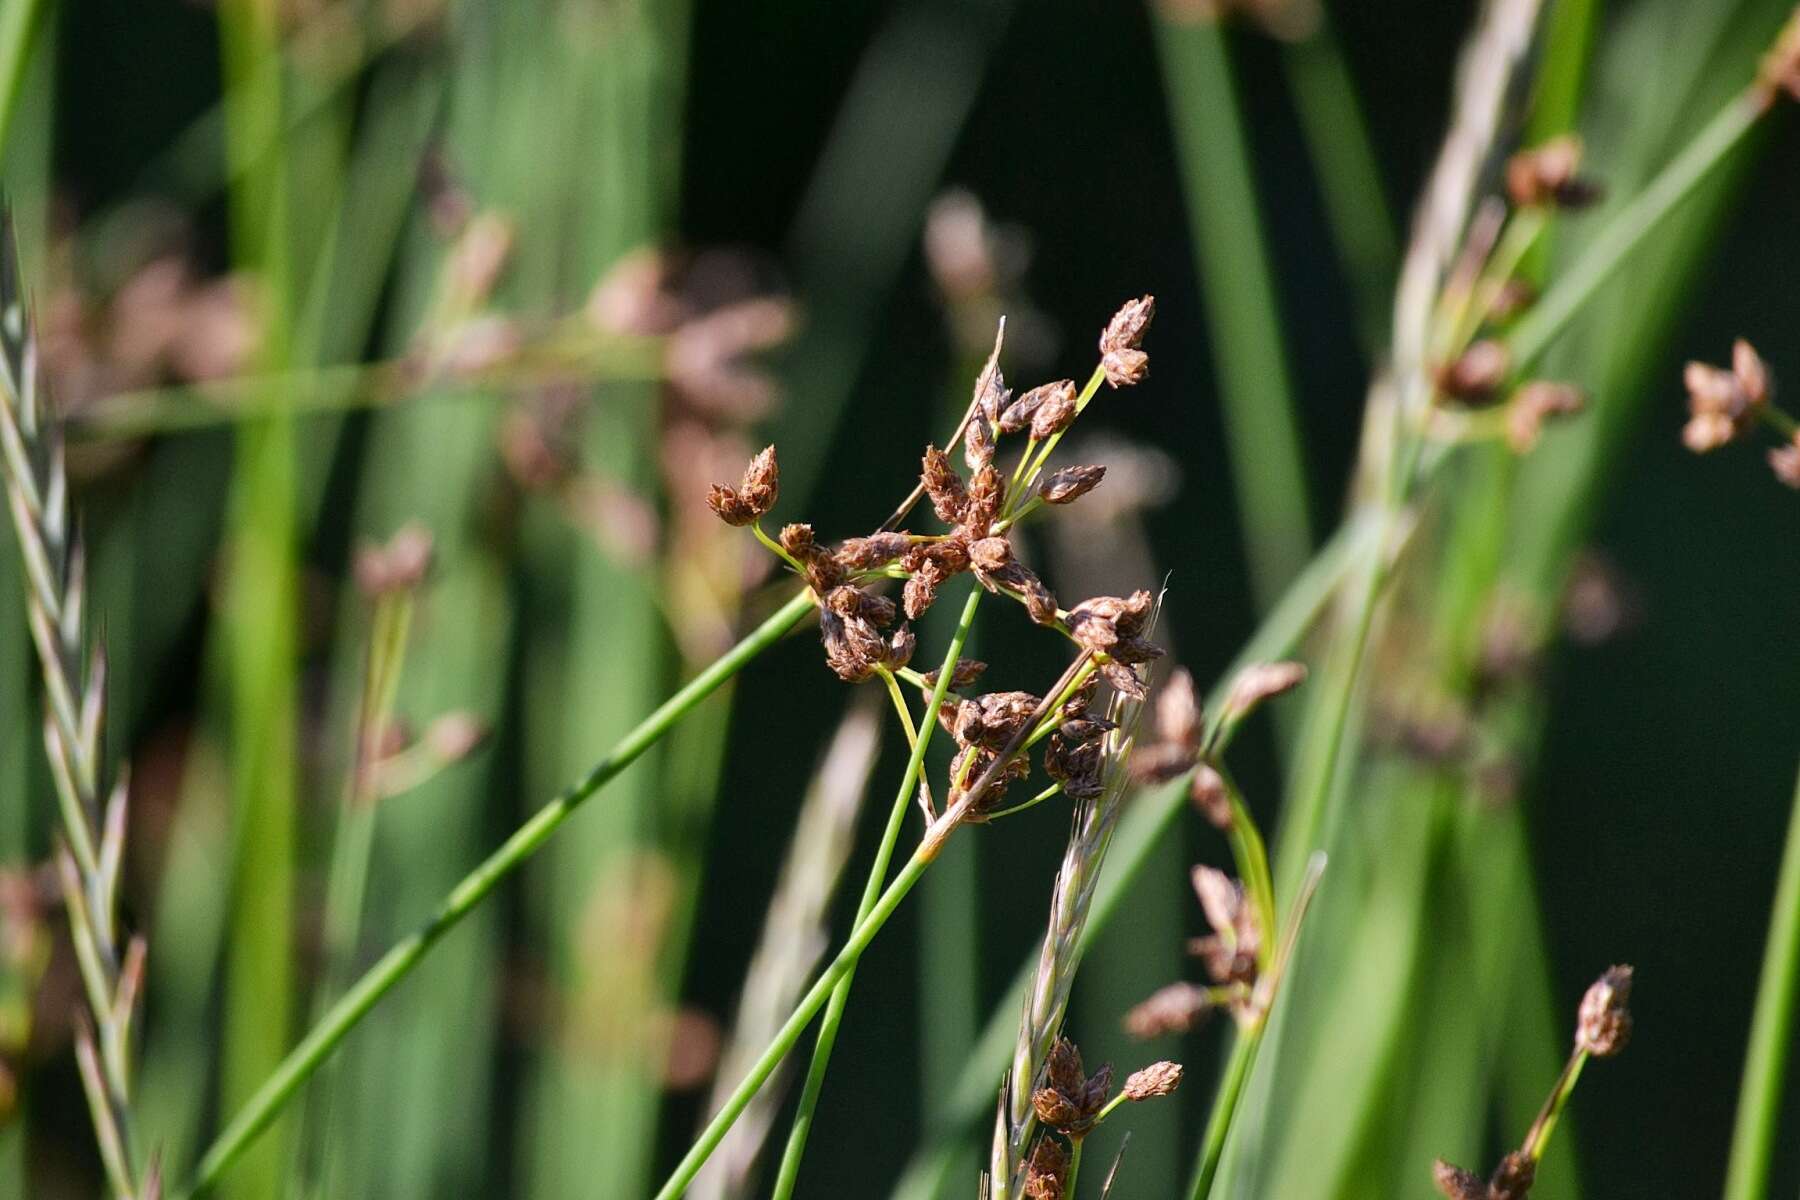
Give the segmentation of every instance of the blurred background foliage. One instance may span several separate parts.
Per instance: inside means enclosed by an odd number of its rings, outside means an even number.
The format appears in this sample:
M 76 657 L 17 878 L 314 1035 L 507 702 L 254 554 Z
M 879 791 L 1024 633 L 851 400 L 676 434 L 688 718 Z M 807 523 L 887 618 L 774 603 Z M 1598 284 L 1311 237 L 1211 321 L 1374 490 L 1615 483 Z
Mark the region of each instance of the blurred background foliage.
M 1476 6 L 1418 0 L 1339 5 L 1293 27 L 1294 4 L 1220 31 L 1188 5 L 994 0 L 580 0 L 3 3 L 0 44 L 27 50 L 3 156 L 58 396 L 74 426 L 77 483 L 114 670 L 110 744 L 135 770 L 129 922 L 152 942 L 141 1104 L 149 1139 L 182 1169 L 321 1005 L 511 829 L 768 605 L 745 546 L 697 503 L 766 435 L 782 449 L 782 517 L 858 534 L 884 517 L 961 401 L 1001 311 L 1015 384 L 1084 373 L 1101 323 L 1126 296 L 1156 293 L 1152 380 L 1097 407 L 1083 436 L 1113 438 L 1115 503 L 1092 525 L 1048 525 L 1035 547 L 1060 595 L 1122 590 L 1167 575 L 1166 640 L 1202 680 L 1216 675 L 1344 508 L 1406 219 L 1444 131 L 1455 58 Z M 1559 1063 L 1575 997 L 1609 961 L 1638 966 L 1636 1043 L 1585 1081 L 1545 1196 L 1708 1195 L 1719 1181 L 1793 774 L 1795 503 L 1747 452 L 1695 460 L 1679 447 L 1679 365 L 1746 336 L 1799 379 L 1800 128 L 1784 113 L 1557 348 L 1556 372 L 1595 390 L 1596 406 L 1519 467 L 1479 453 L 1446 485 L 1441 539 L 1409 589 L 1432 597 L 1376 644 L 1341 848 L 1229 1181 L 1238 1196 L 1427 1196 L 1433 1154 L 1476 1160 L 1520 1128 Z M 765 656 L 617 783 L 386 1003 L 226 1184 L 238 1196 L 644 1196 L 690 1139 L 814 762 L 849 699 L 802 637 Z M 800 1191 L 883 1190 L 946 1122 L 973 1041 L 1039 935 L 1065 823 L 1049 811 L 962 838 L 863 961 Z M 24 869 L 45 857 L 52 817 L 12 553 L 0 558 L 0 856 L 9 864 L 0 1002 L 0 1195 L 84 1196 L 100 1185 L 68 1043 L 74 972 Z M 1553 0 L 1514 138 L 1578 127 L 1610 196 L 1626 199 L 1746 78 L 1786 7 L 1770 0 Z M 1183 972 L 1182 937 L 1201 931 L 1186 866 L 1224 858 L 1213 830 L 1187 818 L 1154 849 L 1080 980 L 1069 1024 L 1092 1060 L 1184 1059 L 1191 1084 L 1135 1121 L 1118 1195 L 1175 1195 L 1204 1122 L 1222 1031 L 1137 1047 L 1118 1028 L 1125 1009 Z M 1496 757 L 1445 767 L 1384 750 L 1380 714 L 1466 712 L 1458 667 L 1509 595 L 1551 614 L 1573 574 L 1586 619 L 1488 719 Z M 389 737 L 420 769 L 377 803 L 356 782 L 358 698 L 372 643 L 399 654 Z M 397 635 L 356 580 L 357 549 L 413 520 L 431 532 L 437 560 Z M 1298 702 L 1238 751 L 1239 778 L 1277 836 Z M 1030 686 L 1045 664 L 1023 621 L 993 619 L 976 636 L 994 687 Z M 974 1192 L 975 1141 L 948 1156 L 946 1195 Z M 473 714 L 492 734 L 466 761 L 445 715 Z M 1800 1152 L 1786 1139 L 1773 1191 L 1800 1186 Z M 860 877 L 875 838 L 866 818 L 847 876 Z M 1558 230 L 1555 261 L 1581 240 L 1587 215 Z

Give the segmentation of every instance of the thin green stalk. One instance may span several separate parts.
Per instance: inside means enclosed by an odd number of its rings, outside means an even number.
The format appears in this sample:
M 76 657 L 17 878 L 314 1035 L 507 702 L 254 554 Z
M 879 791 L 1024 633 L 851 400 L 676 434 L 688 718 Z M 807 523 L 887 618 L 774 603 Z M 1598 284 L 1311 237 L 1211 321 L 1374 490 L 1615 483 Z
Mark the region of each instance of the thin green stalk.
M 1239 1029 L 1235 1036 L 1231 1053 L 1220 1081 L 1203 1139 L 1190 1196 L 1200 1200 L 1208 1196 L 1219 1167 L 1238 1104 L 1261 1045 L 1263 1026 L 1252 1029 Z
M 1692 193 L 1719 168 L 1767 110 L 1754 91 L 1746 91 L 1728 102 L 1636 198 L 1614 215 L 1538 303 L 1520 321 L 1510 337 L 1514 371 L 1523 372 L 1539 358 L 1596 293 L 1628 260 L 1631 253 Z
M 655 744 L 698 703 L 791 630 L 814 608 L 810 593 L 801 592 L 650 714 L 579 780 L 537 812 L 453 888 L 425 923 L 382 956 L 330 1009 L 241 1108 L 203 1156 L 185 1193 L 191 1195 L 208 1189 L 274 1119 L 300 1088 L 375 1004 L 412 971 L 436 943 L 541 846 L 587 800 Z
M 867 919 L 879 898 L 896 845 L 917 788 L 929 742 L 984 591 L 974 587 L 967 598 L 923 716 L 874 861 L 857 911 L 857 925 Z M 793 1194 L 825 1075 L 854 980 L 853 964 L 831 993 L 773 1192 L 774 1200 L 788 1200 Z M 905 705 L 895 688 L 896 702 Z
M 1272 264 L 1268 255 L 1251 160 L 1224 33 L 1217 21 L 1159 21 L 1157 35 L 1185 177 L 1184 192 L 1206 306 L 1212 355 L 1224 413 L 1235 486 L 1256 597 L 1265 606 L 1307 561 L 1312 543 L 1303 457 Z
M 1551 1137 L 1567 1105 L 1589 1056 L 1587 1050 L 1577 1049 L 1569 1057 L 1544 1107 L 1528 1132 L 1521 1149 L 1534 1163 L 1540 1161 Z
M 1795 1006 L 1800 997 L 1800 790 L 1798 786 L 1777 886 L 1741 1085 L 1724 1194 L 1725 1200 L 1763 1200 L 1768 1190 L 1768 1178 L 1780 1123 L 1786 1067 L 1795 1043 Z
M 1076 1188 L 1086 1137 L 1074 1137 L 1071 1142 L 1070 1161 L 1063 1187 L 1063 1194 L 1072 1199 L 1078 1195 Z

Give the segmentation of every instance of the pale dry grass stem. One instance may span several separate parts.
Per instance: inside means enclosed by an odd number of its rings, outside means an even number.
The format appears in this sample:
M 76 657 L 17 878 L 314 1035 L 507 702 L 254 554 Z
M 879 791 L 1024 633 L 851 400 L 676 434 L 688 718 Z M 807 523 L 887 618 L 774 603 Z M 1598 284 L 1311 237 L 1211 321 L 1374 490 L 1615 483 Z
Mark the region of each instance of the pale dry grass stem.
M 127 826 L 127 784 L 122 771 L 108 794 L 104 784 L 102 727 L 106 700 L 106 660 L 102 643 L 89 644 L 86 631 L 86 556 L 71 514 L 62 434 L 41 385 L 37 348 L 20 280 L 18 254 L 10 212 L 0 214 L 0 457 L 13 524 L 25 566 L 30 630 L 41 666 L 46 698 L 45 744 L 60 805 L 61 833 L 54 857 L 88 1008 L 75 1027 L 77 1062 L 109 1183 L 119 1200 L 153 1200 L 160 1190 L 155 1169 L 139 1169 L 132 1119 L 133 1036 L 147 946 L 140 935 L 123 940 L 117 914 Z

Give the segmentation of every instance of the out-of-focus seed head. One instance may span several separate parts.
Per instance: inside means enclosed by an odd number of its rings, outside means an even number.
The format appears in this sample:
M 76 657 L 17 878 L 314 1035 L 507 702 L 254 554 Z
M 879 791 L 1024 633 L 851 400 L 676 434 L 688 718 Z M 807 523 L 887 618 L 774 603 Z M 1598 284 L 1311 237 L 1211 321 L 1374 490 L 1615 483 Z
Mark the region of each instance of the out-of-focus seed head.
M 1463 403 L 1478 404 L 1489 401 L 1505 380 L 1510 366 L 1510 355 L 1502 343 L 1493 339 L 1482 339 L 1473 343 L 1454 361 L 1441 367 L 1437 374 L 1438 385 L 1444 394 Z
M 921 480 L 938 519 L 946 524 L 955 524 L 961 520 L 967 503 L 967 492 L 964 484 L 945 453 L 933 445 L 928 445 L 923 455 Z
M 1438 1190 L 1449 1200 L 1487 1200 L 1488 1194 L 1487 1182 L 1473 1173 L 1440 1158 L 1435 1161 L 1433 1168 L 1433 1181 Z
M 1223 778 L 1215 768 L 1205 762 L 1197 767 L 1190 783 L 1190 800 L 1212 825 L 1221 830 L 1229 830 L 1234 821 L 1234 815 L 1227 786 Z
M 1699 362 L 1689 362 L 1684 370 L 1684 384 L 1688 393 L 1689 420 L 1683 430 L 1683 443 L 1696 453 L 1703 453 L 1727 444 L 1745 433 L 1753 423 L 1760 408 L 1771 399 L 1774 389 L 1772 377 L 1765 363 L 1748 342 L 1738 338 L 1733 348 L 1733 364 L 1730 370 Z
M 426 729 L 425 742 L 433 758 L 446 765 L 462 761 L 475 751 L 489 736 L 489 725 L 474 713 L 455 711 L 439 715 Z
M 1489 307 L 1489 316 L 1494 321 L 1503 322 L 1517 315 L 1535 303 L 1538 297 L 1537 289 L 1526 280 L 1514 278 L 1505 282 L 1498 291 Z
M 409 522 L 396 531 L 384 545 L 364 545 L 356 554 L 354 573 L 359 589 L 369 596 L 400 593 L 417 589 L 429 573 L 433 558 L 433 539 L 429 530 L 418 522 Z
M 1070 503 L 1094 489 L 1104 478 L 1107 469 L 1102 465 L 1080 465 L 1061 468 L 1047 476 L 1038 487 L 1038 494 L 1046 502 L 1052 504 L 1065 504 Z
M 1179 1086 L 1183 1077 L 1183 1068 L 1180 1063 L 1164 1060 L 1150 1065 L 1130 1075 L 1123 1084 L 1122 1092 L 1128 1101 L 1139 1102 L 1172 1094 Z
M 1173 1033 L 1187 1033 L 1194 1029 L 1215 1007 L 1211 994 L 1203 987 L 1185 981 L 1163 987 L 1127 1012 L 1123 1024 L 1127 1033 L 1136 1038 L 1149 1039 Z
M 1767 365 L 1755 349 L 1745 338 L 1734 339 L 1732 359 L 1732 371 L 1750 404 L 1756 406 L 1765 404 L 1773 397 L 1773 379 Z
M 1768 461 L 1774 474 L 1780 482 L 1793 489 L 1800 490 L 1800 435 L 1796 435 L 1794 439 L 1768 452 Z
M 1771 103 L 1779 93 L 1784 92 L 1792 99 L 1800 101 L 1800 11 L 1797 11 L 1784 27 L 1769 51 L 1762 60 L 1757 82 L 1764 95 L 1764 104 Z
M 1155 709 L 1155 729 L 1160 740 L 1190 749 L 1197 748 L 1203 723 L 1203 710 L 1192 675 L 1185 667 L 1173 671 L 1162 686 Z
M 1535 447 L 1545 422 L 1550 418 L 1578 413 L 1585 405 L 1585 395 L 1579 388 L 1567 383 L 1539 380 L 1527 383 L 1516 392 L 1509 404 L 1507 415 L 1507 437 L 1509 445 L 1516 453 L 1526 453 Z
M 1142 701 L 1147 699 L 1147 691 L 1142 680 L 1130 666 L 1116 661 L 1108 661 L 1100 664 L 1097 669 L 1098 673 L 1115 692 L 1134 701 Z
M 1289 692 L 1303 683 L 1307 676 L 1307 669 L 1304 664 L 1291 660 L 1269 663 L 1258 663 L 1244 669 L 1233 682 L 1226 704 L 1227 709 L 1239 720 L 1268 700 Z
M 1030 389 L 1007 406 L 996 423 L 999 433 L 1015 434 L 1031 426 L 1035 415 L 1046 402 L 1052 402 L 1073 413 L 1077 392 L 1073 380 L 1060 380 Z
M 1596 1057 L 1610 1057 L 1624 1048 L 1630 1037 L 1632 1021 L 1628 1006 L 1633 979 L 1633 969 L 1629 966 L 1612 966 L 1588 989 L 1579 1007 L 1576 1036 L 1576 1047 Z
M 1058 390 L 1043 397 L 1030 418 L 1030 436 L 1041 443 L 1067 429 L 1077 414 L 1076 395 L 1072 387 L 1065 390 Z
M 1601 192 L 1597 185 L 1577 176 L 1584 150 L 1580 139 L 1573 135 L 1564 135 L 1513 155 L 1506 166 L 1506 182 L 1509 199 L 1517 207 L 1546 207 L 1577 208 L 1589 206 L 1600 198 Z
M 840 565 L 849 570 L 863 571 L 878 568 L 903 556 L 912 548 L 907 534 L 896 532 L 882 532 L 865 537 L 848 539 L 839 546 L 834 556 Z
M 746 469 L 737 490 L 722 484 L 712 484 L 706 500 L 713 511 L 730 525 L 745 526 L 753 523 L 773 508 L 779 494 L 779 473 L 775 448 L 772 444 L 754 457 Z

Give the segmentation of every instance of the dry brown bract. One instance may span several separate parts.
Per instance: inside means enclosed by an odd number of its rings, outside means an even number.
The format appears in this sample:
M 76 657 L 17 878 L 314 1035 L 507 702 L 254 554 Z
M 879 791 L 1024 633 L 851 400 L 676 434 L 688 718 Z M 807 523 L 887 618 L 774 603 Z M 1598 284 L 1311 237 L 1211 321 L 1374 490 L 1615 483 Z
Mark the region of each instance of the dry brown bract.
M 1142 339 L 1154 316 L 1154 296 L 1146 295 L 1123 305 L 1107 325 L 1100 338 L 1101 365 L 1107 382 L 1113 388 L 1135 385 L 1148 376 L 1148 356 L 1141 348 Z

